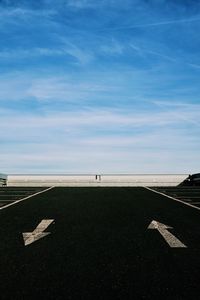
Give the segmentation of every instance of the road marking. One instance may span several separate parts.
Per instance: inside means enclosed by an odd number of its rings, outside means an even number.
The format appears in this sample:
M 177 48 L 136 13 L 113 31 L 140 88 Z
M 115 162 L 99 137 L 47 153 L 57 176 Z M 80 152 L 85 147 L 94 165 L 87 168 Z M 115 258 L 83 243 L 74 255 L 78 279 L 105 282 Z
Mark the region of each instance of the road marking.
M 8 197 L 12 197 L 10 196 L 15 197 L 20 197 L 25 195 L 23 194 L 13 194 L 11 193 L 7 194 L 9 193 L 4 193 L 4 195 L 0 195 L 1 198 L 3 196 Z M 30 196 L 30 193 L 29 194 Z
M 169 226 L 158 222 L 154 220 L 153 220 L 148 227 L 148 229 L 157 229 L 161 235 L 162 235 L 165 240 L 169 245 L 170 247 L 175 248 L 186 248 L 188 247 L 184 244 L 177 238 L 166 229 L 171 229 L 173 228 Z
M 153 192 L 161 195 L 173 200 L 181 203 L 190 207 L 194 208 L 198 210 L 200 210 L 200 208 L 195 206 L 191 204 L 178 199 L 168 195 L 161 192 L 159 192 L 153 189 L 146 186 L 144 186 L 144 188 Z
M 0 199 L 0 202 L 15 202 L 16 200 L 17 199 L 12 200 L 2 199 Z
M 33 232 L 28 232 L 22 233 L 24 241 L 24 245 L 26 246 L 29 245 L 34 242 L 50 234 L 50 232 L 44 232 L 47 228 L 54 220 L 55 219 L 43 219 L 38 225 Z
M 0 208 L 0 210 L 2 210 L 6 208 L 16 204 L 23 201 L 28 199 L 37 195 L 45 192 L 49 190 L 54 188 L 54 186 L 51 187 L 46 189 L 38 192 L 31 195 L 27 196 L 26 197 L 16 201 L 14 200 L 12 200 L 16 202 L 11 203 Z

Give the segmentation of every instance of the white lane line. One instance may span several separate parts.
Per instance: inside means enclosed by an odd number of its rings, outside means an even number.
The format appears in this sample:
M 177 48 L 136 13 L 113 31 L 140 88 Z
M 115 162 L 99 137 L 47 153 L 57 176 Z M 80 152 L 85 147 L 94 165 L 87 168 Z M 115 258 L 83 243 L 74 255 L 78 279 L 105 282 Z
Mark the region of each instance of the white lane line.
M 3 202 L 15 202 L 17 199 L 10 200 L 6 199 L 0 199 L 0 203 Z
M 22 233 L 24 241 L 24 245 L 26 246 L 29 245 L 34 242 L 50 234 L 50 232 L 44 232 L 49 225 L 55 220 L 53 219 L 43 219 L 38 225 L 33 232 L 28 232 Z
M 163 237 L 170 247 L 175 248 L 186 248 L 188 247 L 184 244 L 177 238 L 171 233 L 167 230 L 173 228 L 169 226 L 158 222 L 154 220 L 153 220 L 148 227 L 148 229 L 157 229 L 158 231 Z
M 8 194 L 6 195 L 0 195 L 0 200 L 1 198 L 2 197 L 18 197 L 27 196 L 23 194 Z M 32 193 L 29 193 L 30 196 Z
M 12 192 L 18 192 L 27 193 L 36 191 L 40 190 L 41 191 L 44 189 L 37 189 L 23 190 L 17 189 L 19 190 L 15 190 L 8 187 L 8 188 L 2 190 L 2 186 L 0 192 L 0 193 L 9 192 L 7 191 Z
M 46 189 L 33 194 L 21 199 L 9 204 L 2 207 L 0 207 L 0 210 L 2 210 L 6 208 L 16 204 L 23 201 L 28 199 L 37 195 L 45 192 L 49 190 L 54 188 L 54 186 L 51 187 Z
M 161 195 L 173 200 L 181 203 L 187 206 L 194 208 L 198 210 L 200 210 L 200 207 L 197 207 L 191 204 L 175 198 L 171 196 L 165 194 L 161 192 L 159 192 L 151 188 L 144 186 L 144 188 L 153 192 Z

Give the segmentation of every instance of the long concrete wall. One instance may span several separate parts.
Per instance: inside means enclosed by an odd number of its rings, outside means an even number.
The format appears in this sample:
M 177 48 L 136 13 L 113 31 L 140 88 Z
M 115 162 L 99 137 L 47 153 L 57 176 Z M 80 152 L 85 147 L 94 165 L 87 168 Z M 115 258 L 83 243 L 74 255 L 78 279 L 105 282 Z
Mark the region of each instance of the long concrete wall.
M 130 186 L 175 186 L 182 182 L 188 175 L 186 174 L 153 174 L 149 175 L 125 174 L 96 174 L 90 175 L 8 175 L 7 185 L 10 186 L 55 186 L 78 187 L 84 186 L 87 187 L 104 187 Z

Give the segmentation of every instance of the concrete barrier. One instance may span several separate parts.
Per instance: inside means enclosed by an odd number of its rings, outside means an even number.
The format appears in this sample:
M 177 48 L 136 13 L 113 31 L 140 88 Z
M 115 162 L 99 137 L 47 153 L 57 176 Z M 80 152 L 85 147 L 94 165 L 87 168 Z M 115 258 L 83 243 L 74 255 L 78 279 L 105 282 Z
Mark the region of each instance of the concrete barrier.
M 65 175 L 8 175 L 7 180 L 7 186 L 46 186 L 81 187 L 110 187 L 131 186 L 135 187 L 146 186 L 175 186 L 182 182 L 188 175 L 186 174 L 151 174 L 147 175 L 137 174 L 90 174 L 86 175 L 78 174 L 69 174 Z

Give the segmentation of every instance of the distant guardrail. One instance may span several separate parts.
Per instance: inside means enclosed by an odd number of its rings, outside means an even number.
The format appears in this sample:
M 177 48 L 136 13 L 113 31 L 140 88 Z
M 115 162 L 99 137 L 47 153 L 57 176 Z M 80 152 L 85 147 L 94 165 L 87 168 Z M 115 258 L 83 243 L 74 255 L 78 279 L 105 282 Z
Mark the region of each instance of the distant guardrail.
M 0 173 L 0 186 L 4 186 L 7 185 L 7 175 Z

